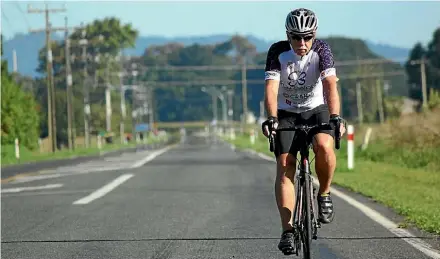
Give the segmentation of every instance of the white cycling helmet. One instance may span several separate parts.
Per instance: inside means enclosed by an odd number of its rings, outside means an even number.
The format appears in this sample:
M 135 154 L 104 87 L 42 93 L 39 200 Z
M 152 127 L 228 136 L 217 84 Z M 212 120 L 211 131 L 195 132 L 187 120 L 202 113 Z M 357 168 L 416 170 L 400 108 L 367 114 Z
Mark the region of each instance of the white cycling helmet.
M 300 8 L 292 11 L 287 15 L 285 25 L 287 33 L 300 34 L 306 34 L 311 33 L 316 31 L 318 27 L 318 19 L 313 11 L 304 8 Z

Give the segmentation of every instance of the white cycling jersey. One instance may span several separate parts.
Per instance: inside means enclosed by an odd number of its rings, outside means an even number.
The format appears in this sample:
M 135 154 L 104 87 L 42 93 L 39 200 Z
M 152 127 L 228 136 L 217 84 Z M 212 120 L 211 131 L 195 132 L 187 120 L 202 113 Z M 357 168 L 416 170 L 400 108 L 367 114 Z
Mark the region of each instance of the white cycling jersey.
M 311 49 L 308 54 L 302 57 L 295 53 L 287 40 L 277 42 L 271 45 L 268 52 L 265 69 L 265 80 L 271 79 L 280 81 L 278 93 L 278 109 L 297 113 L 304 112 L 326 103 L 323 92 L 323 88 L 321 80 L 332 75 L 336 75 L 336 71 L 334 64 L 333 55 L 329 44 L 322 40 L 316 39 L 312 45 Z

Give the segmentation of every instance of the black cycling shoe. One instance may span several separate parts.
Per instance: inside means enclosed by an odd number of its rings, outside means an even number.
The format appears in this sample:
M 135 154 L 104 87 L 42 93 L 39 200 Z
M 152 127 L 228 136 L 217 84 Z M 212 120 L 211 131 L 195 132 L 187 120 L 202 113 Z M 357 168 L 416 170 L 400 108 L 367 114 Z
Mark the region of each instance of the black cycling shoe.
M 334 218 L 334 214 L 333 203 L 329 192 L 326 194 L 321 194 L 317 195 L 318 205 L 318 218 L 321 223 L 326 224 L 330 223 L 332 222 Z
M 293 231 L 284 231 L 282 235 L 278 245 L 278 249 L 284 253 L 284 255 L 290 255 L 295 253 L 294 235 Z

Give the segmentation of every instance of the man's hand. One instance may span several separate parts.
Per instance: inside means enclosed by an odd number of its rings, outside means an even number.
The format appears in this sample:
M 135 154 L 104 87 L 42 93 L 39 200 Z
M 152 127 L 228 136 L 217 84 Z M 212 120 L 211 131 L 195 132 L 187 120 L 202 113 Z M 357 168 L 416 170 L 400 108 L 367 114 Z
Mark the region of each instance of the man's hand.
M 267 137 L 269 137 L 270 134 L 275 134 L 275 130 L 277 129 L 278 125 L 278 121 L 277 117 L 270 116 L 267 120 L 262 123 L 262 128 L 263 134 Z
M 344 119 L 340 116 L 336 114 L 332 114 L 331 116 L 330 114 L 330 124 L 334 124 L 333 125 L 335 128 L 339 122 L 340 124 L 340 129 L 339 127 L 340 137 L 342 137 L 346 131 L 346 123 Z

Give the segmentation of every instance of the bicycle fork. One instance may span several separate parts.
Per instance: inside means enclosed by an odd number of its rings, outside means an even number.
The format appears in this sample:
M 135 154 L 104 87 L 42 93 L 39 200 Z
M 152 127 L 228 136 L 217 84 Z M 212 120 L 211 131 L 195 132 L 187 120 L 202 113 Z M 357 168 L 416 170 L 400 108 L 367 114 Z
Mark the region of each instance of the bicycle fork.
M 296 200 L 294 210 L 293 217 L 294 237 L 295 243 L 294 252 L 298 257 L 300 250 L 301 252 L 301 241 L 300 233 L 302 232 L 302 228 L 303 222 L 302 223 L 303 203 L 303 172 L 301 172 L 301 169 L 299 165 L 298 167 L 295 174 L 297 178 L 295 182 L 297 183 L 295 200 Z
M 308 182 L 309 184 L 309 190 L 311 190 L 310 205 L 311 218 L 312 228 L 312 239 L 317 240 L 317 236 L 318 228 L 321 228 L 321 225 L 318 219 L 318 214 L 316 205 L 317 189 L 313 184 L 312 180 L 311 171 L 310 165 L 308 159 L 304 160 L 306 161 L 302 161 L 303 165 L 301 166 L 304 168 L 298 167 L 299 171 L 303 170 L 303 172 L 299 177 L 303 182 L 304 183 Z M 306 177 L 310 180 L 308 181 L 304 181 L 306 180 L 302 178 Z

